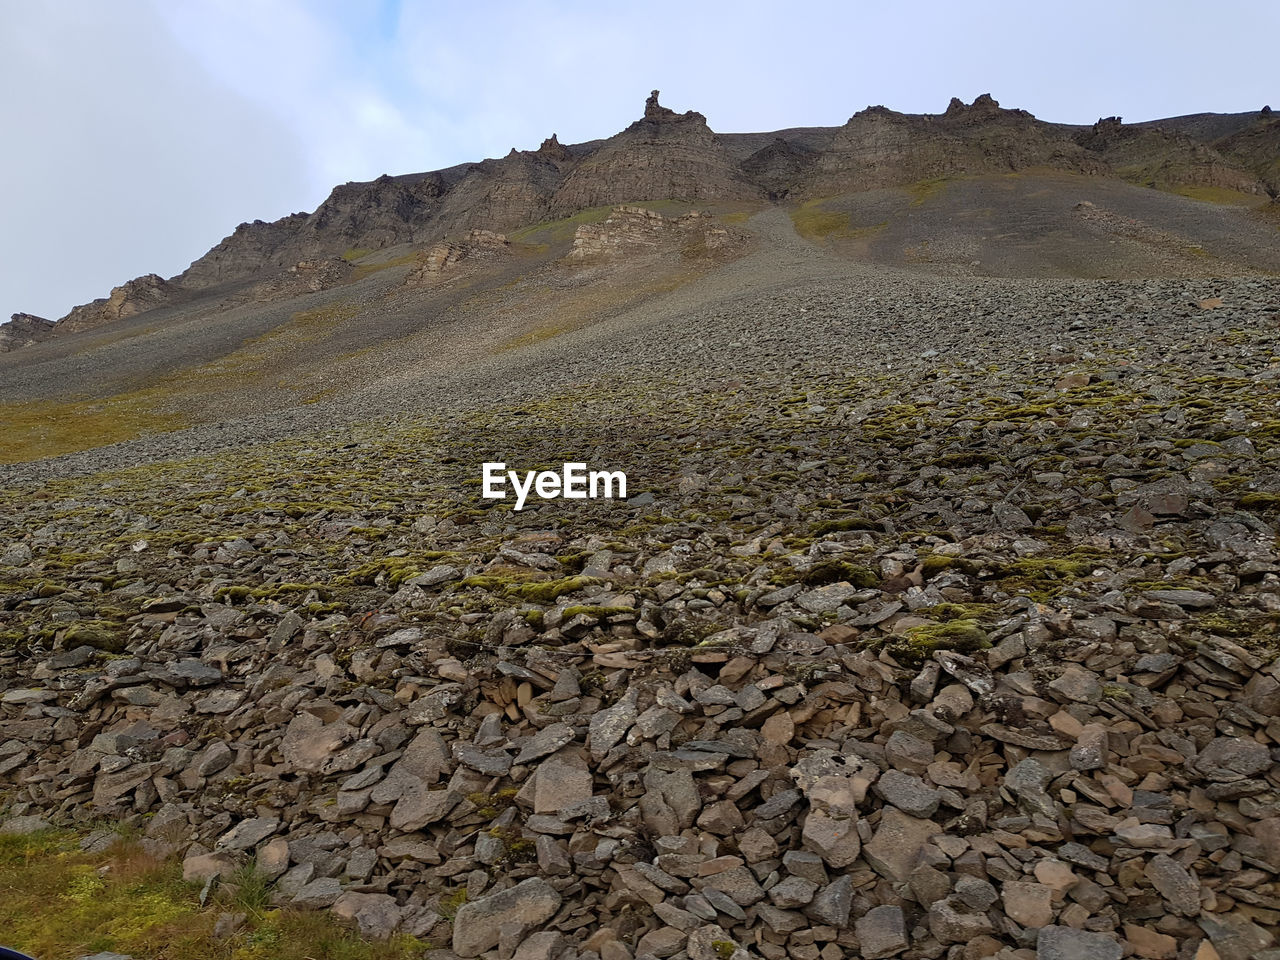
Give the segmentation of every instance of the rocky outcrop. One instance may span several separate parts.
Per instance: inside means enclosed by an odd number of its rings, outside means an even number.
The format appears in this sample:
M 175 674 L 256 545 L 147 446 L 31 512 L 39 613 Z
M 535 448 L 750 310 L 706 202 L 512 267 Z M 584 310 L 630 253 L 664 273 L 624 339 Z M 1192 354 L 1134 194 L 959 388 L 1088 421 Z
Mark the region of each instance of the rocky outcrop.
M 272 268 L 279 269 L 300 258 L 296 257 L 291 261 L 282 254 L 284 247 L 292 241 L 308 218 L 309 214 L 298 212 L 271 222 L 259 220 L 239 224 L 235 231 L 190 265 L 176 280 L 191 289 L 204 289 L 252 277 Z
M 725 248 L 733 242 L 733 237 L 706 212 L 694 212 L 673 218 L 668 218 L 655 211 L 636 206 L 620 205 L 602 223 L 581 225 L 576 229 L 569 260 L 583 260 L 623 256 L 634 257 L 674 248 L 686 248 L 694 244 L 700 251 L 711 252 Z
M 807 195 L 816 196 L 887 186 L 902 185 L 939 177 L 1012 172 L 1033 168 L 1048 168 L 1088 174 L 1106 173 L 1107 164 L 1062 133 L 1060 128 L 1040 121 L 1024 110 L 1003 108 L 986 93 L 968 105 L 954 98 L 944 114 L 919 116 L 899 113 L 880 106 L 869 107 L 853 116 L 837 134 L 830 149 L 819 157 L 809 182 L 802 189 Z
M 1105 161 L 1119 176 L 1142 185 L 1165 189 L 1181 187 L 1215 187 L 1247 193 L 1260 193 L 1263 186 L 1255 174 L 1230 160 L 1211 146 L 1194 140 L 1185 134 L 1169 131 L 1150 125 L 1124 125 L 1120 116 L 1104 117 L 1075 137 L 1076 142 Z
M 176 284 L 172 284 L 155 274 L 147 274 L 114 288 L 108 298 L 101 298 L 74 308 L 57 323 L 58 333 L 75 332 L 118 321 L 173 302 L 182 298 L 184 293 Z
M 464 176 L 442 201 L 437 226 L 451 235 L 472 228 L 503 231 L 549 219 L 552 199 L 571 163 L 563 152 L 545 144 L 537 151 L 513 152 L 501 160 L 488 160 L 470 167 Z
M 405 242 L 416 242 L 427 238 L 426 228 L 434 216 L 445 190 L 442 178 L 437 173 L 419 176 L 393 177 L 386 175 L 368 183 L 349 183 L 334 189 L 326 200 L 303 224 L 298 240 L 302 255 L 309 256 L 349 249 L 377 249 Z
M 282 272 L 254 285 L 253 295 L 256 300 L 273 300 L 317 292 L 350 282 L 355 277 L 355 269 L 349 261 L 340 257 L 326 257 L 300 261 Z
M 568 149 L 558 141 L 558 136 L 554 133 L 543 142 L 536 153 L 552 161 L 566 162 L 572 159 L 572 155 Z
M 10 321 L 0 325 L 0 352 L 7 352 L 45 340 L 51 335 L 55 326 L 53 321 L 27 313 L 14 313 Z
M 433 245 L 426 253 L 420 266 L 406 277 L 406 284 L 433 283 L 463 261 L 485 261 L 497 258 L 509 249 L 509 241 L 505 235 L 486 230 L 472 229 L 463 240 L 444 240 Z
M 563 215 L 588 207 L 637 201 L 665 199 L 696 201 L 757 200 L 763 198 L 763 191 L 744 177 L 716 135 L 710 130 L 703 115 L 692 110 L 680 115 L 660 105 L 655 90 L 647 101 L 644 116 L 607 141 L 571 171 L 552 199 L 553 214 Z
M 208 288 L 251 278 L 266 272 L 277 272 L 301 261 L 339 255 L 350 249 L 377 249 L 395 244 L 433 239 L 431 224 L 445 188 L 441 175 L 437 173 L 399 177 L 383 176 L 371 182 L 352 182 L 336 187 L 313 214 L 297 213 L 270 223 L 259 221 L 238 226 L 235 232 L 194 263 L 176 279 L 192 288 Z

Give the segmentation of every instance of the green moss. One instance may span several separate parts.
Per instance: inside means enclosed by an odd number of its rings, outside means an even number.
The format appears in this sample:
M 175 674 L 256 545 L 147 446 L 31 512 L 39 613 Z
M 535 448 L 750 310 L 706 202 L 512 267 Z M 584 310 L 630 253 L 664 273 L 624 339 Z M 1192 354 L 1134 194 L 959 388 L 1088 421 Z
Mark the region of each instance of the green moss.
M 68 627 L 63 636 L 64 642 L 68 649 L 84 645 L 112 653 L 119 653 L 124 650 L 126 643 L 126 635 L 123 627 L 119 624 L 103 620 L 89 620 L 77 622 Z
M 487 819 L 492 819 L 513 804 L 518 793 L 518 788 L 503 788 L 492 793 L 482 792 L 474 792 L 467 795 L 467 799 L 477 807 L 477 813 Z
M 566 607 L 563 611 L 563 616 L 567 620 L 577 616 L 586 616 L 598 619 L 602 619 L 624 613 L 635 613 L 632 608 L 595 605 L 574 605 Z
M 977 621 L 970 619 L 957 619 L 946 623 L 926 624 L 909 629 L 905 634 L 892 636 L 872 646 L 881 646 L 902 663 L 915 665 L 931 658 L 934 652 L 940 650 L 951 650 L 963 653 L 969 653 L 990 647 L 990 638 Z
M 1103 565 L 1104 555 L 1088 551 L 1077 551 L 1076 553 L 1063 557 L 1028 557 L 1007 563 L 996 565 L 993 570 L 998 579 L 1023 578 L 1034 581 L 1051 581 L 1074 580 L 1088 576 L 1096 569 Z
M 713 940 L 711 946 L 721 960 L 730 960 L 738 948 L 737 944 L 731 941 L 721 940 Z
M 868 567 L 842 560 L 833 560 L 821 561 L 803 573 L 799 578 L 802 583 L 808 586 L 818 586 L 845 581 L 861 589 L 875 588 L 880 582 L 880 577 Z
M 944 572 L 954 570 L 970 576 L 976 575 L 981 570 L 980 565 L 966 558 L 935 554 L 931 554 L 922 560 L 922 575 L 925 580 L 930 580 Z
M 934 464 L 940 467 L 953 469 L 989 466 L 999 462 L 999 457 L 992 453 L 981 451 L 962 451 L 942 455 L 934 460 Z
M 790 215 L 796 232 L 801 236 L 811 240 L 823 240 L 833 237 L 846 237 L 850 230 L 850 213 L 828 209 L 825 205 L 829 201 L 816 198 L 791 211 Z
M 974 621 L 993 615 L 996 608 L 990 604 L 974 603 L 943 603 L 935 606 L 914 611 L 916 615 L 925 617 L 945 623 L 959 620 Z
M 1122 686 L 1114 684 L 1107 684 L 1105 683 L 1101 685 L 1101 692 L 1103 697 L 1114 700 L 1119 700 L 1127 702 L 1133 699 L 1132 695 L 1129 690 Z
M 554 603 L 559 597 L 600 583 L 600 579 L 581 575 L 576 575 L 561 579 L 512 585 L 508 588 L 507 592 L 525 601 L 546 604 Z
M 347 583 L 365 585 L 372 584 L 383 578 L 394 588 L 398 588 L 404 581 L 418 575 L 422 571 L 418 561 L 408 557 L 382 557 L 367 562 L 348 572 L 342 580 Z
M 1269 511 L 1280 510 L 1280 493 L 1270 492 L 1252 492 L 1241 496 L 1237 502 L 1240 508 L 1250 510 L 1260 510 Z

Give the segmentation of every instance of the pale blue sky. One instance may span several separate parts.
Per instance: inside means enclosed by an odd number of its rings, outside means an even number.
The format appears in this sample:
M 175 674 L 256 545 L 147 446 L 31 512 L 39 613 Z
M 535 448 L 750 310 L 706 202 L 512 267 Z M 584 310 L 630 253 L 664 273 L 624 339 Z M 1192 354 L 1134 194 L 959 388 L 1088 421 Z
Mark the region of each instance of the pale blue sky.
M 983 92 L 1049 120 L 1085 123 L 1113 113 L 1132 120 L 1203 111 L 1242 112 L 1280 101 L 1274 69 L 1280 2 L 1253 0 L 1031 4 L 1024 2 L 819 3 L 705 2 L 417 2 L 413 0 L 0 0 L 0 178 L 0 320 L 17 309 L 54 317 L 140 273 L 176 274 L 244 220 L 314 209 L 334 184 L 504 155 L 510 147 L 533 148 L 554 130 L 565 143 L 610 136 L 638 117 L 649 89 L 661 88 L 664 104 L 705 113 L 713 130 L 728 132 L 843 123 L 853 112 L 875 102 L 908 112 L 941 112 L 953 94 L 968 100 Z

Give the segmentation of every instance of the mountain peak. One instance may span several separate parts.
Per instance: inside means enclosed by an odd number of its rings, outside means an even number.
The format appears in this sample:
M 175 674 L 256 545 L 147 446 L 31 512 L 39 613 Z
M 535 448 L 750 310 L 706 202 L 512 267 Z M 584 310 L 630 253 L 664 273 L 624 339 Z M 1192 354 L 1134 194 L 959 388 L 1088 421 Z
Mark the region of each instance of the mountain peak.
M 999 117 L 1014 117 L 1034 119 L 1032 114 L 1025 110 L 1004 108 L 987 92 L 975 98 L 972 104 L 965 104 L 959 97 L 952 97 L 947 109 L 943 115 L 945 119 L 972 122 L 978 122 Z
M 570 159 L 571 155 L 567 148 L 559 141 L 556 133 L 552 133 L 550 137 L 544 140 L 537 150 L 537 153 L 551 159 L 566 160 Z
M 643 118 L 631 127 L 641 125 L 654 125 L 667 123 L 692 121 L 702 125 L 706 125 L 706 117 L 700 113 L 689 109 L 683 115 L 660 104 L 659 99 L 660 90 L 654 89 L 646 100 Z

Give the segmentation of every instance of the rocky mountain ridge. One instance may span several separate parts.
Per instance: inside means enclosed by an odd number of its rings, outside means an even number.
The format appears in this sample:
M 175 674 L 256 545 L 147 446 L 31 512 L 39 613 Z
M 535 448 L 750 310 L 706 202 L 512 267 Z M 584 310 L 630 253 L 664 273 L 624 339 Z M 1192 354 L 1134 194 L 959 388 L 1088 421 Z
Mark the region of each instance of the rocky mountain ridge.
M 942 115 L 908 115 L 877 105 L 856 113 L 842 127 L 787 130 L 769 134 L 717 134 L 695 110 L 679 113 L 661 105 L 655 90 L 646 102 L 643 116 L 614 137 L 586 144 L 562 145 L 554 134 L 535 149 L 442 170 L 339 185 L 313 213 L 296 213 L 275 221 L 244 223 L 181 274 L 166 281 L 150 274 L 117 287 L 108 298 L 74 308 L 48 336 L 102 325 L 161 305 L 281 274 L 302 263 L 405 244 L 431 244 L 478 229 L 505 233 L 600 206 L 659 200 L 744 204 L 787 203 L 937 179 L 1030 170 L 1055 170 L 1129 181 L 1162 189 L 1217 188 L 1259 198 L 1280 186 L 1280 124 L 1266 107 L 1257 114 L 1205 115 L 1126 125 L 1113 116 L 1086 128 L 1043 122 L 1024 110 L 1004 108 L 987 93 L 966 104 L 955 97 Z M 26 322 L 0 326 L 0 352 L 41 339 Z

